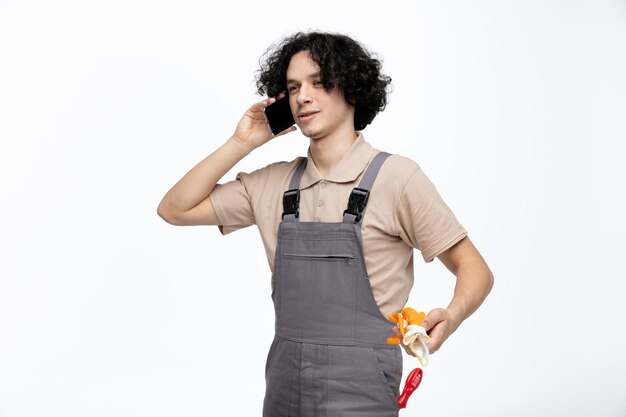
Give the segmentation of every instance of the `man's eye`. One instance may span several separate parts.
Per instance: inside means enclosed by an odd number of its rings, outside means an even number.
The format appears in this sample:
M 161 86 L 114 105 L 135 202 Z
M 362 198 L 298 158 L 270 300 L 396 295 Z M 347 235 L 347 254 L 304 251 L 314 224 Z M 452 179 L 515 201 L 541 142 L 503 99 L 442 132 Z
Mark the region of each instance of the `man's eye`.
M 290 87 L 288 87 L 288 91 L 291 92 L 295 91 L 297 88 L 298 87 L 292 86 Z
M 313 85 L 317 86 L 321 86 L 323 83 L 319 80 L 317 80 L 313 82 Z

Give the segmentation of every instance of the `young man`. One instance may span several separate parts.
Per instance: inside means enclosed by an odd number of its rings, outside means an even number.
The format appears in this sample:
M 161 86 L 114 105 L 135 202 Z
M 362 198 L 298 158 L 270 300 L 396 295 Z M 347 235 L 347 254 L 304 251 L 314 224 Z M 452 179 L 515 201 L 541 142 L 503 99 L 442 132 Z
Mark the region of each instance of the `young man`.
M 311 32 L 295 34 L 268 51 L 257 82 L 259 93 L 272 97 L 250 106 L 227 142 L 195 166 L 166 193 L 156 212 L 173 225 L 217 225 L 223 234 L 254 224 L 258 224 L 272 273 L 272 294 L 276 315 L 276 333 L 267 359 L 264 416 L 398 416 L 397 400 L 402 370 L 402 357 L 398 346 L 385 343 L 393 333 L 388 315 L 404 307 L 413 283 L 413 249 L 418 248 L 427 263 L 437 257 L 456 276 L 457 282 L 450 305 L 430 311 L 424 322 L 430 338 L 430 353 L 436 352 L 447 338 L 480 306 L 492 287 L 493 274 L 435 188 L 416 163 L 407 158 L 380 152 L 368 144 L 361 132 L 385 106 L 390 78 L 380 73 L 381 64 L 356 42 L 344 35 Z M 238 161 L 269 141 L 297 129 L 293 126 L 273 137 L 264 117 L 264 108 L 279 99 L 288 100 L 297 125 L 310 142 L 307 158 L 275 163 L 250 173 L 239 173 L 234 181 L 216 184 Z

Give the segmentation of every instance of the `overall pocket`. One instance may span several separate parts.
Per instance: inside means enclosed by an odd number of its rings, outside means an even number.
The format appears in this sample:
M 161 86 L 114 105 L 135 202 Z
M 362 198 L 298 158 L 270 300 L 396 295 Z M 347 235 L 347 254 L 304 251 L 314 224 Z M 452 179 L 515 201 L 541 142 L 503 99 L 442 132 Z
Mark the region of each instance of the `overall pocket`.
M 380 377 L 381 384 L 383 384 L 387 391 L 394 405 L 400 408 L 397 402 L 402 374 L 402 356 L 398 349 L 384 349 L 368 348 L 375 371 L 376 369 Z
M 340 251 L 331 253 L 296 253 L 290 252 L 282 254 L 280 267 L 281 279 L 280 297 L 281 309 L 281 332 L 286 336 L 304 340 L 320 340 L 332 342 L 348 342 L 354 339 L 356 284 L 358 263 L 353 255 L 347 252 Z

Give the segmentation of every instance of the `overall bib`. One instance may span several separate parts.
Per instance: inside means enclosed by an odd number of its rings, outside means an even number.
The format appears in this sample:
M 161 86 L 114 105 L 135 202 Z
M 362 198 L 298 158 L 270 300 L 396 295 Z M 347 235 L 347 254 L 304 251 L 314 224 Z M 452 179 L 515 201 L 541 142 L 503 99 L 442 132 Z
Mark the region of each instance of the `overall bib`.
M 387 417 L 398 416 L 399 408 L 397 401 L 402 372 L 402 356 L 399 346 L 386 344 L 386 339 L 392 335 L 393 324 L 380 312 L 372 292 L 364 260 L 361 235 L 361 225 L 370 190 L 382 164 L 389 155 L 381 152 L 374 157 L 367 168 L 358 187 L 352 190 L 342 222 L 300 222 L 298 209 L 300 180 L 307 160 L 303 159 L 291 178 L 289 190 L 283 194 L 283 220 L 279 226 L 273 281 L 272 297 L 275 310 L 275 335 L 268 354 L 265 372 L 266 390 L 263 406 L 263 417 Z

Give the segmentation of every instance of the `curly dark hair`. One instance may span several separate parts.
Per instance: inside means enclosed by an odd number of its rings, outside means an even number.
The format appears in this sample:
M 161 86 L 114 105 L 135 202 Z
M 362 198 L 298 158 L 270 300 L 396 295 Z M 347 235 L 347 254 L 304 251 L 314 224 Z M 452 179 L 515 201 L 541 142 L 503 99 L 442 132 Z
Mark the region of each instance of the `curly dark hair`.
M 361 130 L 371 123 L 376 115 L 386 107 L 388 94 L 390 90 L 391 78 L 381 73 L 382 62 L 355 40 L 343 34 L 312 32 L 298 32 L 273 45 L 264 53 L 259 61 L 260 68 L 257 72 L 256 86 L 258 94 L 273 97 L 286 89 L 286 72 L 292 56 L 301 51 L 309 51 L 312 58 L 320 68 L 321 81 L 327 91 L 337 86 L 341 90 L 348 103 L 355 107 L 354 130 Z

